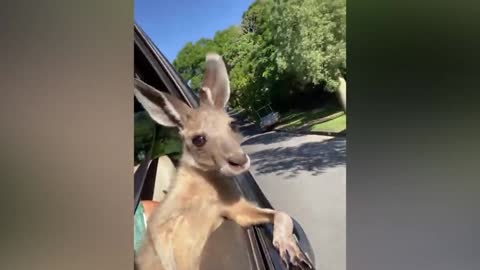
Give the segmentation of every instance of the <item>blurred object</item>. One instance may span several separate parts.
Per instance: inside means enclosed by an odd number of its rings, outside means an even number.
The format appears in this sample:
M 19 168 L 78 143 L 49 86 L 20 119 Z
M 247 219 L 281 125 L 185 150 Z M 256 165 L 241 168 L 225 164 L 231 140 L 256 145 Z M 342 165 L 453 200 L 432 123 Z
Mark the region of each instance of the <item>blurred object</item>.
M 176 168 L 171 160 L 168 156 L 165 155 L 158 158 L 157 173 L 156 172 L 155 184 L 153 194 L 153 201 L 161 202 L 164 198 L 175 176 L 176 172 Z
M 161 204 L 157 201 L 151 200 L 142 200 L 141 202 L 143 209 L 143 215 L 145 223 L 146 225 L 148 221 L 148 219 L 157 206 Z
M 148 219 L 154 210 L 159 204 L 159 202 L 148 200 L 142 200 L 139 204 L 135 212 L 134 217 L 134 250 L 137 251 L 143 238 L 144 234 L 147 224 Z
M 339 86 L 337 91 L 336 92 L 337 97 L 342 107 L 345 112 L 347 111 L 347 105 L 346 90 L 347 92 L 346 80 L 341 76 L 338 77 L 339 82 Z
M 265 131 L 273 128 L 276 123 L 278 122 L 279 118 L 279 113 L 274 111 L 273 110 L 269 104 L 266 105 L 256 110 L 256 112 L 260 120 L 260 126 L 263 131 Z

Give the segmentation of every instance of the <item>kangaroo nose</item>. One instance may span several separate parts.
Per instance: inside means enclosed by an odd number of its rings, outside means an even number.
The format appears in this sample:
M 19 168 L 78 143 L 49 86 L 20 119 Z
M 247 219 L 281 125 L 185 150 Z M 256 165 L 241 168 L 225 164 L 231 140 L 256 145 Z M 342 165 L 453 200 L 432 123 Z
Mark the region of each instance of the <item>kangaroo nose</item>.
M 246 164 L 248 160 L 248 159 L 247 155 L 243 153 L 238 153 L 240 154 L 235 154 L 230 156 L 227 160 L 230 165 L 235 166 L 242 166 Z

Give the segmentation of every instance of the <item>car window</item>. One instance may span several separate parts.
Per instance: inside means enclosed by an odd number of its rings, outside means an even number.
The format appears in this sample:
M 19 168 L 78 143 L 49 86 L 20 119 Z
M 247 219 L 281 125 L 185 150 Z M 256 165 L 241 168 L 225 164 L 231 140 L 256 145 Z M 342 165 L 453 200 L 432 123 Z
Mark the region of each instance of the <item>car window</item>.
M 135 166 L 146 159 L 155 159 L 162 156 L 168 156 L 174 164 L 177 164 L 181 155 L 182 145 L 178 132 L 176 128 L 162 126 L 153 121 L 134 96 L 134 158 Z M 158 80 L 158 76 L 153 76 L 154 72 L 151 66 L 141 54 L 137 48 L 135 48 L 135 56 L 134 77 L 139 79 L 151 85 L 160 90 L 165 89 L 162 81 Z
M 134 119 L 134 156 L 135 166 L 147 158 L 154 159 L 166 155 L 176 164 L 181 155 L 182 147 L 181 141 L 178 132 L 175 128 L 170 128 L 158 125 L 151 119 L 147 112 L 143 111 L 135 112 Z

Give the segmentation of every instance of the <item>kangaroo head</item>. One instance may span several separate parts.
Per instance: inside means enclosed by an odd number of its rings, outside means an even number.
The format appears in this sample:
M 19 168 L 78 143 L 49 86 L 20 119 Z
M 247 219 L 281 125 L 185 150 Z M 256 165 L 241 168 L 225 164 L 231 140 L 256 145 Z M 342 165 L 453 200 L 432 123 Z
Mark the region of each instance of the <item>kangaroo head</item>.
M 205 73 L 200 92 L 200 106 L 194 109 L 172 95 L 161 92 L 139 80 L 135 79 L 134 93 L 137 99 L 147 111 L 152 119 L 164 126 L 178 127 L 180 135 L 183 141 L 183 149 L 182 162 L 190 166 L 206 171 L 218 171 L 227 176 L 239 175 L 249 169 L 250 159 L 242 150 L 240 144 L 240 136 L 232 127 L 232 120 L 225 110 L 230 94 L 228 74 L 222 58 L 216 54 L 207 54 Z

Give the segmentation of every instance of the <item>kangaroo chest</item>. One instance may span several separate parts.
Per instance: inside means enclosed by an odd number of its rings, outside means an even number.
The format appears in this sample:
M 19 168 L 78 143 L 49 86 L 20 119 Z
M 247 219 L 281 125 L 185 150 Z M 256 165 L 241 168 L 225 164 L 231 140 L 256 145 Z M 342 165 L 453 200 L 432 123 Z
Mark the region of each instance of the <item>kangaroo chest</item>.
M 214 183 L 210 180 L 202 179 L 200 175 L 190 175 L 181 171 L 177 176 L 177 180 L 165 199 L 160 206 L 151 217 L 148 226 L 148 232 L 152 237 L 153 243 L 161 261 L 169 265 L 176 265 L 178 269 L 182 269 L 181 264 L 188 263 L 199 264 L 203 249 L 211 233 L 217 229 L 221 224 L 223 220 L 222 213 L 224 207 L 239 198 L 239 194 L 235 187 L 234 182 L 230 179 L 218 179 Z M 191 269 L 185 265 L 186 269 Z
M 221 205 L 218 201 L 218 197 L 213 189 L 210 191 L 208 186 L 184 185 L 174 187 L 169 193 L 161 205 L 151 217 L 149 221 L 148 230 L 155 242 L 154 246 L 159 247 L 156 252 L 160 253 L 160 257 L 169 257 L 169 260 L 176 265 L 181 264 L 185 261 L 192 262 L 199 261 L 203 248 L 211 233 L 222 223 L 223 219 L 221 216 Z

